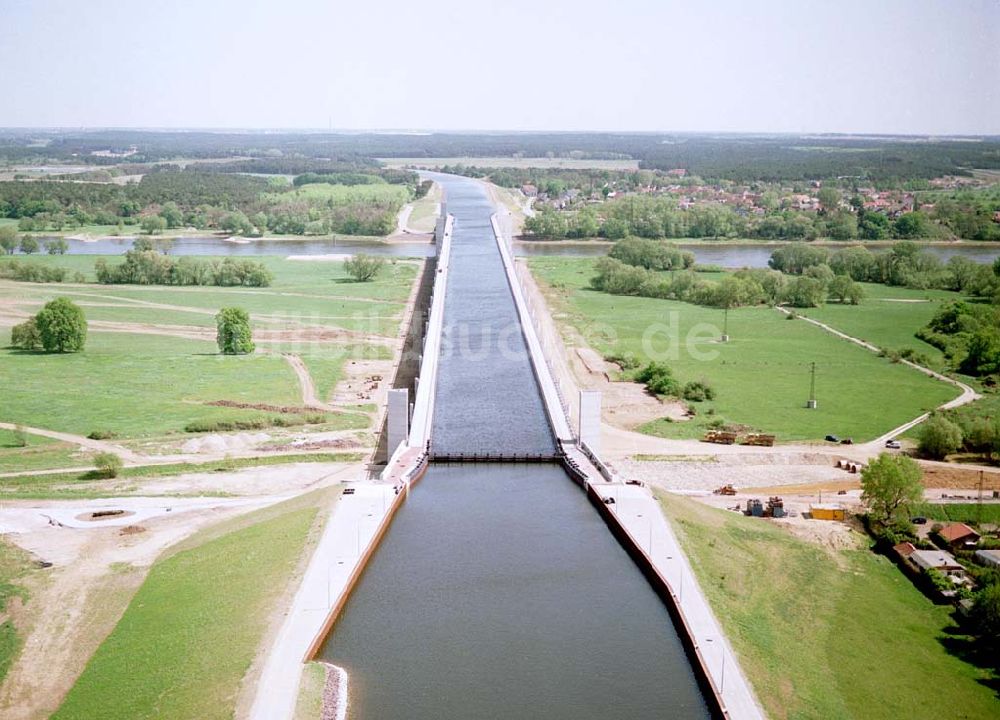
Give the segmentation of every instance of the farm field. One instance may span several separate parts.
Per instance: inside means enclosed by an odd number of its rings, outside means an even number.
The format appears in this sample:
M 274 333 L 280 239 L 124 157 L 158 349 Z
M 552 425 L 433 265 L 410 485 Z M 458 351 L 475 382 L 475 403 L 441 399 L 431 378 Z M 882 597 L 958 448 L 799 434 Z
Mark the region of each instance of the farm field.
M 672 438 L 697 438 L 717 419 L 777 435 L 779 441 L 821 439 L 829 432 L 858 442 L 871 439 L 958 395 L 956 389 L 838 338 L 808 323 L 789 319 L 769 307 L 738 308 L 728 312 L 729 343 L 719 343 L 724 317 L 720 310 L 674 301 L 610 295 L 589 289 L 594 260 L 577 258 L 530 258 L 529 267 L 542 284 L 565 334 L 570 325 L 600 354 L 632 354 L 643 364 L 653 359 L 665 361 L 682 383 L 706 379 L 716 390 L 716 400 L 692 404 L 697 415 L 690 421 L 657 420 L 638 428 L 645 433 Z M 818 410 L 805 409 L 810 389 L 810 366 L 816 362 Z
M 241 682 L 252 662 L 276 602 L 285 593 L 316 524 L 319 503 L 310 504 L 302 501 L 314 494 L 201 531 L 170 550 L 154 565 L 113 631 L 94 654 L 53 718 L 193 718 L 231 718 L 234 714 Z
M 832 548 L 802 539 L 776 524 L 708 507 L 686 498 L 659 493 L 661 506 L 677 533 L 702 588 L 722 624 L 761 703 L 772 718 L 893 720 L 904 716 L 913 720 L 935 720 L 944 717 L 986 720 L 997 716 L 1000 706 L 996 691 L 1000 678 L 959 658 L 966 637 L 957 632 L 947 608 L 932 604 L 887 558 L 871 553 L 859 534 L 857 548 Z

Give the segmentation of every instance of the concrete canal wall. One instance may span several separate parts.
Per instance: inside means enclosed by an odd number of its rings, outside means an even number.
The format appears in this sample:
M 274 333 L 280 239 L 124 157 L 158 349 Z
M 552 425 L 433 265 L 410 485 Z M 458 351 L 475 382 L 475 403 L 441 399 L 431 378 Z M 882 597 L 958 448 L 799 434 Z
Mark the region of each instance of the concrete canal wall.
M 443 321 L 443 306 L 448 273 L 452 219 L 448 217 L 441 225 L 440 249 L 421 361 L 409 438 L 390 451 L 390 456 L 377 484 L 346 485 L 352 492 L 341 497 L 329 519 L 262 670 L 250 716 L 254 720 L 282 720 L 293 717 L 304 662 L 313 661 L 333 627 L 410 489 L 425 473 L 428 462 L 427 445 L 433 411 L 439 351 Z
M 575 436 L 570 424 L 569 407 L 554 379 L 525 299 L 526 295 L 516 270 L 509 240 L 504 237 L 498 215 L 492 215 L 493 229 L 515 301 L 534 369 L 552 427 L 559 439 L 565 468 L 570 477 L 583 488 L 613 534 L 640 569 L 667 607 L 713 716 L 735 720 L 763 720 L 764 715 L 721 628 L 697 582 L 686 558 L 651 492 L 647 488 L 624 484 L 598 454 Z M 635 537 L 643 528 L 649 541 L 645 548 Z

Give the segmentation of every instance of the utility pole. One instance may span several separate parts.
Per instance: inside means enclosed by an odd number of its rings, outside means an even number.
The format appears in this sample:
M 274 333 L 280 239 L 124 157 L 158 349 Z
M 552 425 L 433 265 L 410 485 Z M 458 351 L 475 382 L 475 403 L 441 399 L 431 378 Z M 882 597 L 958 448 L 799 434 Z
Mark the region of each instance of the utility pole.
M 723 332 L 721 338 L 721 342 L 728 342 L 729 338 L 728 331 L 728 311 L 729 307 L 728 304 L 724 307 L 724 325 Z
M 980 469 L 979 474 L 977 508 L 977 525 L 981 525 L 982 520 L 981 519 L 983 498 L 984 476 L 984 471 Z
M 816 370 L 816 362 L 811 362 L 811 373 L 810 396 L 806 406 L 809 409 L 817 409 L 817 403 L 815 390 Z

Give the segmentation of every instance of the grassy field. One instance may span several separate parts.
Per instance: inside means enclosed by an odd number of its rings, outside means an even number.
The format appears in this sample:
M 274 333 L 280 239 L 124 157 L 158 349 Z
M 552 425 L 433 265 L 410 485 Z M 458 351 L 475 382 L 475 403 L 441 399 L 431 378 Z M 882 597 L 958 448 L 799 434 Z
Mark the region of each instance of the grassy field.
M 57 296 L 67 296 L 82 306 L 89 320 L 118 323 L 122 333 L 91 328 L 85 352 L 67 355 L 25 353 L 9 348 L 9 330 L 0 328 L 0 375 L 19 379 L 5 388 L 0 420 L 85 435 L 96 430 L 115 432 L 120 438 L 153 437 L 180 432 L 190 422 L 247 419 L 260 416 L 262 412 L 204 405 L 215 400 L 299 406 L 302 394 L 293 371 L 277 353 L 286 352 L 302 355 L 321 397 L 329 397 L 343 373 L 344 363 L 353 358 L 388 359 L 392 349 L 369 342 L 369 336 L 395 337 L 419 264 L 410 262 L 388 262 L 374 283 L 351 282 L 340 262 L 298 262 L 268 256 L 261 259 L 276 276 L 269 288 L 114 286 L 91 284 L 40 284 L 0 281 L 0 304 L 27 315 Z M 245 357 L 221 357 L 212 339 L 217 310 L 233 304 L 248 310 L 256 329 L 282 333 L 258 342 L 259 349 L 272 352 Z M 0 435 L 0 472 L 72 465 L 67 447 L 11 448 Z M 45 256 L 29 261 L 64 267 L 93 281 L 94 256 Z M 363 428 L 368 420 L 358 413 L 329 414 L 327 429 Z M 207 333 L 206 341 L 150 334 L 139 331 L 154 326 L 179 326 L 179 331 Z
M 776 434 L 779 441 L 819 439 L 830 433 L 860 441 L 871 439 L 956 396 L 957 390 L 838 338 L 806 322 L 790 320 L 769 307 L 731 309 L 728 316 L 729 343 L 716 342 L 723 328 L 723 313 L 719 310 L 673 301 L 609 295 L 588 289 L 594 261 L 580 258 L 531 258 L 528 265 L 547 288 L 560 322 L 578 330 L 593 348 L 604 355 L 630 353 L 644 363 L 651 359 L 665 360 L 681 383 L 706 379 L 718 393 L 712 402 L 692 403 L 698 415 L 689 422 L 653 421 L 640 430 L 665 437 L 696 438 L 717 418 Z M 818 411 L 804 408 L 810 392 L 810 365 L 816 362 Z
M 986 719 L 1000 716 L 1000 679 L 956 656 L 967 639 L 955 633 L 948 609 L 937 606 L 920 593 L 888 559 L 861 548 L 832 550 L 797 538 L 775 524 L 707 507 L 688 499 L 662 494 L 660 503 L 679 536 L 702 587 L 741 660 L 741 664 L 769 716 L 776 719 L 938 720 L 942 718 Z
M 409 228 L 422 232 L 433 232 L 436 223 L 438 210 L 442 199 L 442 192 L 439 184 L 435 183 L 424 197 L 414 201 L 412 210 L 407 223 Z
M 858 306 L 831 303 L 819 308 L 814 308 L 798 311 L 803 315 L 831 325 L 841 331 L 871 343 L 881 348 L 895 350 L 912 349 L 927 357 L 934 369 L 942 369 L 945 364 L 944 356 L 937 348 L 915 337 L 914 333 L 928 323 L 944 302 L 961 299 L 961 294 L 939 290 L 913 290 L 868 283 L 864 283 L 866 299 Z
M 323 695 L 325 686 L 326 672 L 325 666 L 321 663 L 311 662 L 304 666 L 293 720 L 316 720 L 322 717 L 323 701 Z
M 36 435 L 24 434 L 28 444 L 23 447 L 15 440 L 15 432 L 0 428 L 0 473 L 39 470 L 85 464 L 90 462 L 91 454 L 83 451 L 75 445 Z
M 17 581 L 35 567 L 28 553 L 0 537 L 0 682 L 2 682 L 21 646 L 22 641 L 14 625 L 6 616 L 8 605 L 16 596 L 26 603 L 29 599 L 25 590 L 19 586 Z
M 980 506 L 976 503 L 925 503 L 914 506 L 910 511 L 912 516 L 922 516 L 934 521 L 967 522 L 976 522 L 1000 524 L 1000 504 L 987 501 Z M 984 497 L 989 498 L 990 493 L 986 492 Z
M 487 168 L 542 168 L 621 170 L 638 170 L 638 161 L 630 159 L 612 160 L 557 158 L 498 157 L 487 157 L 392 158 L 379 158 L 380 162 L 391 168 L 415 167 L 427 169 L 439 168 L 448 165 L 452 166 L 461 165 Z
M 121 497 L 136 494 L 138 481 L 190 473 L 210 473 L 214 475 L 246 468 L 296 463 L 343 462 L 360 462 L 363 458 L 362 453 L 311 453 L 276 455 L 195 462 L 134 466 L 122 468 L 113 482 L 95 475 L 94 471 L 56 472 L 31 475 L 14 475 L 0 478 L 0 499 L 60 499 Z M 223 497 L 228 494 L 209 488 L 203 488 L 197 493 Z
M 168 337 L 114 333 L 90 333 L 85 352 L 69 354 L 24 353 L 5 347 L 0 350 L 0 367 L 5 375 L 18 380 L 4 389 L 3 420 L 84 435 L 96 430 L 110 431 L 122 437 L 156 436 L 180 431 L 193 420 L 210 422 L 245 418 L 262 413 L 201 404 L 216 400 L 287 405 L 299 405 L 300 396 L 293 371 L 281 357 L 262 355 L 229 357 L 219 356 L 214 343 Z M 9 330 L 0 332 L 0 345 L 9 345 Z
M 255 655 L 274 604 L 288 585 L 319 511 L 315 505 L 281 512 L 273 508 L 233 522 L 236 529 L 218 536 L 218 530 L 185 541 L 183 549 L 156 563 L 114 630 L 100 646 L 54 716 L 61 720 L 96 718 L 130 720 L 145 718 L 210 720 L 233 717 L 239 686 Z
M 410 188 L 402 185 L 385 184 L 351 185 L 335 185 L 324 183 L 313 183 L 300 186 L 292 191 L 280 193 L 264 193 L 264 200 L 275 203 L 290 204 L 299 201 L 318 200 L 327 201 L 335 205 L 358 203 L 383 202 L 396 204 L 400 207 L 409 200 L 411 193 Z

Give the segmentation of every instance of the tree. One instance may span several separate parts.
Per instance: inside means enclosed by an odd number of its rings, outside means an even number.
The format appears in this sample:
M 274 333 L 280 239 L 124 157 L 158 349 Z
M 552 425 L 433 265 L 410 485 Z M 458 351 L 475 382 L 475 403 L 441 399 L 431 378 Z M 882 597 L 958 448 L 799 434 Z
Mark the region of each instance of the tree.
M 20 241 L 20 249 L 22 253 L 29 255 L 38 251 L 39 247 L 39 242 L 33 237 L 25 234 Z
M 863 288 L 846 275 L 838 275 L 830 281 L 828 288 L 828 292 L 830 296 L 835 298 L 842 304 L 849 302 L 852 306 L 860 303 L 864 296 Z
M 176 228 L 181 226 L 183 222 L 183 214 L 175 202 L 166 202 L 158 215 L 165 220 L 167 228 Z
M 811 277 L 801 276 L 795 278 L 786 288 L 783 301 L 794 307 L 804 308 L 821 306 L 825 302 L 826 288 L 822 281 Z
M 358 282 L 365 282 L 373 280 L 380 270 L 384 263 L 383 258 L 368 255 L 363 253 L 360 253 L 344 261 L 344 268 L 346 272 Z
M 923 424 L 920 430 L 918 446 L 920 453 L 932 459 L 944 459 L 947 455 L 956 451 L 962 444 L 962 432 L 960 427 L 941 415 L 934 415 Z
M 1000 583 L 988 583 L 976 593 L 971 612 L 971 616 L 976 632 L 980 639 L 992 646 L 1000 645 Z
M 239 211 L 235 211 L 227 214 L 222 220 L 220 224 L 221 229 L 233 235 L 252 235 L 254 231 L 254 226 L 243 212 Z
M 13 347 L 25 350 L 36 350 L 42 348 L 42 342 L 35 318 L 30 319 L 13 327 L 11 331 L 11 343 Z
M 83 311 L 68 298 L 60 297 L 46 304 L 35 318 L 42 345 L 46 352 L 75 352 L 83 349 L 87 333 L 87 324 Z
M 139 252 L 147 252 L 154 251 L 155 248 L 153 240 L 149 238 L 137 237 L 133 243 L 132 250 Z
M 123 462 L 119 456 L 111 452 L 98 452 L 93 459 L 97 470 L 104 478 L 112 478 L 116 477 L 123 466 Z
M 220 352 L 224 354 L 248 354 L 254 352 L 255 347 L 252 337 L 252 331 L 248 313 L 241 308 L 229 307 L 222 308 L 216 316 L 217 326 L 217 341 Z
M 156 234 L 160 233 L 167 228 L 167 221 L 158 215 L 150 215 L 142 218 L 141 225 L 143 231 L 150 235 Z
M 894 521 L 899 510 L 920 501 L 923 497 L 922 472 L 918 464 L 908 456 L 882 453 L 861 471 L 862 501 L 867 505 L 870 514 L 877 523 L 890 524 Z
M 893 231 L 896 236 L 900 238 L 916 238 L 925 236 L 927 233 L 927 227 L 926 216 L 919 212 L 909 212 L 901 215 L 893 224 Z
M 13 254 L 18 244 L 16 230 L 10 226 L 2 226 L 0 229 L 0 250 L 2 250 L 4 254 Z
M 59 237 L 57 238 L 53 238 L 47 241 L 45 247 L 49 255 L 62 255 L 66 253 L 68 249 L 68 243 L 64 238 Z
M 830 212 L 838 208 L 841 198 L 840 192 L 836 188 L 828 187 L 823 187 L 818 192 L 817 196 L 823 212 Z

